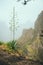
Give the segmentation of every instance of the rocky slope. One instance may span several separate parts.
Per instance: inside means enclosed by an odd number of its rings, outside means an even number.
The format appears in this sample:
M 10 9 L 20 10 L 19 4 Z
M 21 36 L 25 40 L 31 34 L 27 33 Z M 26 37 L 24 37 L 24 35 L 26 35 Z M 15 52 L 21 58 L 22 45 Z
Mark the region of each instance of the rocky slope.
M 19 44 L 24 44 L 29 42 L 27 41 L 30 41 L 33 37 L 33 33 L 34 29 L 30 28 L 31 29 L 24 29 L 22 35 L 17 41 Z
M 39 60 L 43 62 L 43 10 L 39 15 L 36 21 L 35 20 L 34 31 L 33 29 L 25 30 L 24 30 L 22 35 L 20 39 L 18 41 L 19 44 L 20 42 L 21 46 L 25 45 L 25 42 L 27 46 L 28 45 L 27 49 L 28 51 L 28 57 L 29 57 L 35 60 Z M 27 43 L 31 40 L 30 44 L 31 43 L 29 46 Z
M 37 41 L 32 44 L 35 45 L 36 50 L 37 48 L 37 54 L 38 52 L 37 56 L 38 55 L 40 60 L 43 61 L 43 10 L 39 15 L 35 23 L 35 29 L 34 27 L 35 31 L 34 33 L 35 37 L 35 41 Z
M 39 15 L 36 21 L 35 22 L 35 26 L 34 24 L 35 30 L 36 35 L 39 34 L 43 33 L 43 10 Z
M 0 65 L 43 65 L 43 63 L 41 62 L 28 59 L 25 58 L 21 56 L 17 57 L 19 56 L 12 55 L 6 51 L 4 49 L 3 51 L 3 47 L 2 49 L 0 45 Z
M 22 44 L 20 45 L 20 48 L 22 47 L 22 49 L 21 50 L 23 50 L 23 53 L 22 56 L 19 55 L 19 56 L 16 56 L 15 53 L 6 51 L 6 49 L 4 45 L 4 48 L 3 48 L 3 46 L 0 46 L 0 65 L 43 65 L 43 11 L 40 13 L 35 23 L 35 27 L 34 30 L 32 29 L 25 30 L 23 31 L 23 35 L 17 41 L 18 44 Z M 27 44 L 29 41 L 31 44 Z M 25 57 L 28 56 L 28 58 Z M 33 34 L 33 33 L 35 33 Z M 20 51 L 20 49 L 19 50 Z M 22 46 L 23 46 L 23 47 Z M 4 48 L 5 48 L 5 49 Z M 20 52 L 21 53 L 21 52 Z M 24 56 L 23 55 L 24 55 Z

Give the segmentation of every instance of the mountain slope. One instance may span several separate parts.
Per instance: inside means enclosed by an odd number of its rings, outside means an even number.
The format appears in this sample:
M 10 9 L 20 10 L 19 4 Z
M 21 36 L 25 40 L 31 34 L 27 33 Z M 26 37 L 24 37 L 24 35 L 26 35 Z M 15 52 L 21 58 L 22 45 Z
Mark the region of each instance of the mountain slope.
M 22 35 L 17 41 L 19 44 L 24 44 L 29 42 L 33 37 L 33 31 L 35 31 L 31 28 L 29 29 L 24 29 Z

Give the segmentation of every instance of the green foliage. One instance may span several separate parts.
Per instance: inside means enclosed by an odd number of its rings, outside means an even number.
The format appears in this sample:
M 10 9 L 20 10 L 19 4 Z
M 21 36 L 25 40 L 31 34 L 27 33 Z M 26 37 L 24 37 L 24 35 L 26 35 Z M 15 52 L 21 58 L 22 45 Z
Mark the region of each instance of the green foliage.
M 15 50 L 16 48 L 16 41 L 11 41 L 7 43 L 7 46 L 11 49 Z
M 0 41 L 0 45 L 2 45 L 4 43 Z

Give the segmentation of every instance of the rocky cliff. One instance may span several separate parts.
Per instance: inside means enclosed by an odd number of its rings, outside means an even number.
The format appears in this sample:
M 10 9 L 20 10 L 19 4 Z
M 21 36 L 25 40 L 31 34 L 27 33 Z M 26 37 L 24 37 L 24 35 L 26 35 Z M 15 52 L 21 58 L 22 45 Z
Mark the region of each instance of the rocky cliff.
M 18 39 L 18 43 L 22 45 L 21 46 L 25 45 L 26 43 L 28 52 L 28 57 L 35 60 L 39 60 L 43 62 L 43 10 L 38 16 L 37 20 L 35 21 L 34 30 L 32 28 L 27 30 L 25 30 L 27 29 L 23 30 L 23 32 L 22 36 Z M 30 44 L 31 43 L 29 46 L 27 43 L 31 40 Z
M 39 15 L 36 21 L 35 22 L 35 31 L 36 35 L 39 34 L 43 33 L 43 10 Z
M 33 31 L 35 31 L 31 28 L 29 29 L 24 29 L 22 35 L 18 40 L 17 42 L 20 44 L 24 44 L 29 42 L 33 37 Z

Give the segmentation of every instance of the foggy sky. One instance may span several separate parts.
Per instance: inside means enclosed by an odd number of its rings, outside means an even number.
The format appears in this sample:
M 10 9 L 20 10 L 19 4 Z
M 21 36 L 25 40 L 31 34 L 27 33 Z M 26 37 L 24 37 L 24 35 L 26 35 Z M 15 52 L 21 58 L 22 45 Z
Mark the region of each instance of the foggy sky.
M 20 35 L 21 35 L 24 28 L 32 28 L 30 27 L 34 28 L 34 23 L 37 18 L 39 14 L 43 9 L 43 0 L 33 0 L 27 3 L 27 5 L 25 6 L 21 3 L 23 3 L 23 0 L 20 2 L 16 2 L 16 0 L 0 0 L 0 40 L 7 41 L 11 39 L 11 36 L 9 28 L 10 27 L 9 23 L 13 15 L 13 7 L 15 7 L 15 16 L 16 14 L 15 22 L 18 22 L 17 26 L 20 26 L 17 28 L 16 35 L 15 33 L 16 38 L 20 37 Z

